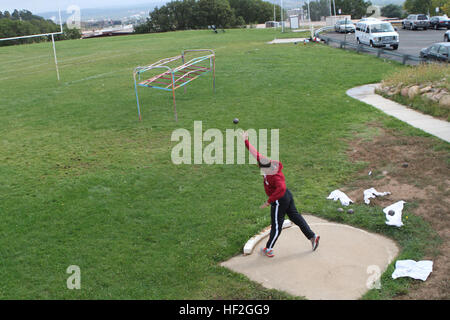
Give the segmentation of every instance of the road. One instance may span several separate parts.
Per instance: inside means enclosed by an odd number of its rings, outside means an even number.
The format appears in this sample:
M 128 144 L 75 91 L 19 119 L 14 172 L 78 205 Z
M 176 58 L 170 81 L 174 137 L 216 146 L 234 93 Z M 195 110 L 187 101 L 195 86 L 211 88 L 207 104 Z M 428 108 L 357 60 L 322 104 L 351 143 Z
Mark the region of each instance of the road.
M 399 28 L 397 32 L 399 33 L 400 41 L 399 47 L 397 51 L 399 53 L 407 54 L 419 57 L 418 56 L 421 49 L 429 46 L 434 43 L 439 42 L 443 42 L 444 37 L 445 29 L 435 30 L 404 30 Z M 335 39 L 342 40 L 346 39 L 346 41 L 351 42 L 356 44 L 355 36 L 354 33 L 348 34 L 346 35 L 342 33 L 330 32 L 326 35 Z M 393 50 L 391 49 L 385 49 L 388 50 Z

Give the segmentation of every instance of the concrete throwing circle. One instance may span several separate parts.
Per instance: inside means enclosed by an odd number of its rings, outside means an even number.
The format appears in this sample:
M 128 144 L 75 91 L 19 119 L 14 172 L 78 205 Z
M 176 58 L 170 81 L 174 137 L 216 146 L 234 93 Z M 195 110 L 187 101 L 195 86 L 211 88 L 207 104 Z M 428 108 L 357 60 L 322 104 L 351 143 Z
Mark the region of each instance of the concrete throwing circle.
M 331 222 L 309 215 L 303 215 L 313 231 L 321 237 L 318 249 L 313 252 L 310 243 L 296 225 L 283 230 L 274 248 L 275 257 L 271 258 L 264 256 L 260 252 L 267 240 L 267 235 L 259 241 L 249 255 L 238 255 L 220 264 L 223 266 L 245 275 L 250 279 L 262 284 L 266 288 L 281 290 L 296 296 L 303 296 L 311 300 L 327 299 L 331 300 L 344 299 L 359 299 L 368 289 L 379 286 L 379 278 L 400 251 L 394 241 L 380 235 L 346 225 Z

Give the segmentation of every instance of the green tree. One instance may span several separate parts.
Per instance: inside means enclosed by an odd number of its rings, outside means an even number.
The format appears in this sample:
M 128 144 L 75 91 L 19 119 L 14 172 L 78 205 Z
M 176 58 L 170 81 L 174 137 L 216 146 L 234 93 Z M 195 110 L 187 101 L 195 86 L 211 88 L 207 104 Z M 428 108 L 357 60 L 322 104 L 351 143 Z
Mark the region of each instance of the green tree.
M 446 14 L 446 15 L 450 17 L 450 3 L 445 4 L 442 8 L 442 12 Z
M 159 32 L 204 28 L 211 25 L 224 28 L 227 27 L 241 26 L 250 23 L 262 23 L 273 19 L 273 4 L 262 0 L 176 0 L 167 3 L 160 8 L 156 7 L 150 14 L 145 23 L 135 27 L 135 33 Z M 277 15 L 279 20 L 280 14 L 280 7 L 276 6 Z
M 240 16 L 244 19 L 247 24 L 252 23 L 256 23 L 257 21 L 257 14 L 256 1 L 252 0 L 229 0 L 230 6 L 234 11 L 235 16 Z
M 434 15 L 436 13 L 435 9 L 438 8 L 439 8 L 439 12 L 437 14 L 440 15 L 445 14 L 449 16 L 450 16 L 450 0 L 432 0 L 430 14 Z
M 166 5 L 165 5 L 158 9 L 157 6 L 151 14 L 150 12 L 150 16 L 149 23 L 150 24 L 149 28 L 151 31 L 162 32 L 172 31 L 175 30 L 175 21 L 169 9 Z
M 167 4 L 171 9 L 173 13 L 173 17 L 175 20 L 175 25 L 177 30 L 184 30 L 193 29 L 196 27 L 195 22 L 195 16 L 194 16 L 196 4 L 196 0 L 184 0 L 180 1 L 178 0 Z
M 410 14 L 420 14 L 418 13 L 427 14 L 431 14 L 434 12 L 432 8 L 432 0 L 406 0 L 404 3 L 404 7 L 406 11 Z
M 341 14 L 344 15 L 351 15 L 352 20 L 353 19 L 359 19 L 366 15 L 367 9 L 371 4 L 371 2 L 370 1 L 366 2 L 363 0 L 335 0 L 336 9 L 336 13 L 340 8 L 341 10 Z
M 234 11 L 235 16 L 237 17 L 241 16 L 247 24 L 254 23 L 262 23 L 273 20 L 274 5 L 268 2 L 260 0 L 229 0 L 230 6 Z M 279 5 L 275 5 L 276 18 L 277 22 L 281 20 L 281 8 Z
M 403 10 L 401 6 L 393 4 L 389 4 L 381 8 L 381 12 L 382 16 L 389 18 L 400 18 L 404 16 Z
M 272 21 L 273 19 L 273 14 L 274 8 L 273 4 L 270 3 L 265 1 L 260 0 L 256 0 L 257 8 L 257 13 L 256 22 L 259 23 L 264 23 L 267 21 Z M 276 18 L 277 20 L 281 20 L 281 15 L 280 6 L 276 5 L 275 8 L 276 14 Z M 284 11 L 284 16 L 286 16 L 286 14 Z
M 42 17 L 36 16 L 32 14 L 33 13 L 27 10 L 21 10 L 19 13 L 20 18 L 23 20 L 28 21 L 34 19 L 42 19 Z
M 18 10 L 16 8 L 11 15 L 11 19 L 14 20 L 20 20 L 20 15 Z
M 329 0 L 317 0 L 319 1 L 314 1 L 310 2 L 309 6 L 310 10 L 310 16 L 312 21 L 320 21 L 322 17 L 331 15 L 330 14 Z M 307 3 L 302 6 L 306 13 L 308 9 L 308 7 Z
M 217 25 L 215 26 L 226 27 L 230 26 L 233 19 L 233 13 L 230 6 L 228 0 L 200 0 L 197 2 L 198 18 L 198 22 L 200 26 Z
M 242 27 L 246 25 L 246 23 L 243 17 L 242 16 L 238 16 L 235 21 L 234 25 L 240 27 Z
M 66 23 L 64 23 L 63 28 L 63 34 L 61 35 L 57 35 L 55 38 L 55 40 L 65 40 L 76 39 L 80 39 L 82 35 L 81 32 L 81 30 L 76 28 L 69 28 Z

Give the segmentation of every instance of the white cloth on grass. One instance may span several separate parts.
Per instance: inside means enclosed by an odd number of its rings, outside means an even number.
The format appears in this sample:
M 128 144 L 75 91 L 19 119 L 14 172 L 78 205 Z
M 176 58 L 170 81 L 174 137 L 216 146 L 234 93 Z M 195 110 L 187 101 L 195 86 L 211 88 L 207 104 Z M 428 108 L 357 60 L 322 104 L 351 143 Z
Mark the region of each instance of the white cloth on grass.
M 330 194 L 327 198 L 327 199 L 331 199 L 335 201 L 340 200 L 340 201 L 343 206 L 347 206 L 351 203 L 353 203 L 353 201 L 343 192 L 339 190 L 335 190 L 330 193 Z
M 402 219 L 402 212 L 404 203 L 406 203 L 405 201 L 401 200 L 383 209 L 384 214 L 385 212 L 386 220 L 387 220 L 385 224 L 399 227 L 403 226 Z M 394 211 L 394 215 L 389 215 L 389 214 L 390 209 Z
M 391 194 L 390 192 L 379 192 L 374 188 L 372 186 L 372 188 L 364 190 L 364 201 L 366 204 L 370 204 L 370 198 L 374 198 L 377 196 L 383 196 Z
M 395 265 L 395 269 L 392 275 L 392 279 L 396 279 L 400 277 L 410 277 L 415 279 L 419 279 L 425 281 L 429 275 L 432 271 L 433 263 L 431 260 L 423 260 L 417 262 L 413 260 L 397 260 Z

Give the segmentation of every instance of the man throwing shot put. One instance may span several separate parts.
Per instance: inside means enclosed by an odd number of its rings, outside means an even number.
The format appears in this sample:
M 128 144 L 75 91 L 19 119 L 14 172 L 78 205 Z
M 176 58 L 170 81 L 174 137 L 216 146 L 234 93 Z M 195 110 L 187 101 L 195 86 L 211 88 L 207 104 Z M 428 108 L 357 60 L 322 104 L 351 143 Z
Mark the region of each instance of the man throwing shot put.
M 264 181 L 264 188 L 266 193 L 269 198 L 264 204 L 259 207 L 262 209 L 271 206 L 271 228 L 270 235 L 265 248 L 263 248 L 263 253 L 269 257 L 274 257 L 274 252 L 273 248 L 282 231 L 285 214 L 287 214 L 290 220 L 298 226 L 306 237 L 311 242 L 313 251 L 316 250 L 319 244 L 320 237 L 313 232 L 303 217 L 298 212 L 295 206 L 292 194 L 286 186 L 284 174 L 282 172 L 283 166 L 281 162 L 270 159 L 260 154 L 250 143 L 248 139 L 248 133 L 244 131 L 242 137 L 248 150 L 256 159 L 259 167 L 263 173 Z

